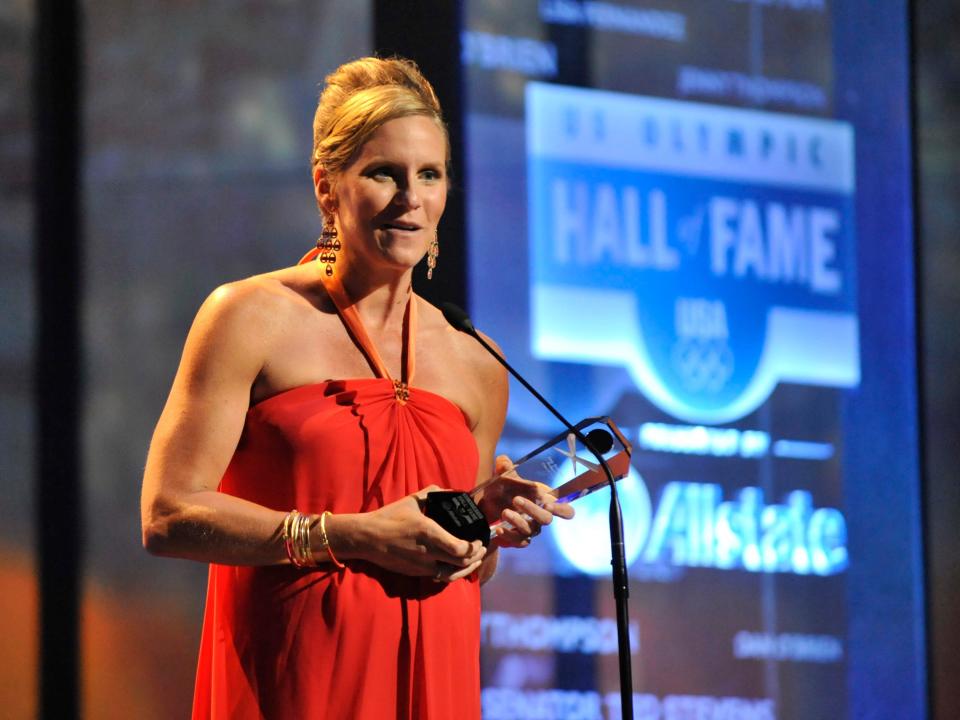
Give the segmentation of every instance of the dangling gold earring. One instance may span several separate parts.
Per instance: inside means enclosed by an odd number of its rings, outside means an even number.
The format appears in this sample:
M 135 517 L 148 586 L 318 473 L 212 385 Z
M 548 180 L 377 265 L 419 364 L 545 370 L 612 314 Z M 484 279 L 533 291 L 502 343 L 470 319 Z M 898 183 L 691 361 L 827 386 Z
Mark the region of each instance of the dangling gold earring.
M 435 235 L 428 248 L 427 261 L 428 268 L 427 275 L 427 280 L 432 280 L 433 272 L 437 265 L 437 258 L 439 254 L 439 245 L 437 233 L 435 230 Z
M 317 257 L 318 261 L 326 264 L 325 273 L 328 277 L 333 275 L 334 271 L 333 267 L 337 260 L 337 254 L 341 249 L 341 243 L 338 237 L 338 231 L 332 219 L 325 220 L 320 237 L 317 242 L 317 248 L 321 251 Z

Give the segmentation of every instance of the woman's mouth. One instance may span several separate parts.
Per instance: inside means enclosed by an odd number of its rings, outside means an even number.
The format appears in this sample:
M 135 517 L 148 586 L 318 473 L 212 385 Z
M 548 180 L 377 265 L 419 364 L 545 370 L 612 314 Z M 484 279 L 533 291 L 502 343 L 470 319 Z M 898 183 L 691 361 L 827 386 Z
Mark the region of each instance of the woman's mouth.
M 406 232 L 413 232 L 421 229 L 419 225 L 412 223 L 393 221 L 395 222 L 385 223 L 380 228 L 387 230 L 396 230 Z

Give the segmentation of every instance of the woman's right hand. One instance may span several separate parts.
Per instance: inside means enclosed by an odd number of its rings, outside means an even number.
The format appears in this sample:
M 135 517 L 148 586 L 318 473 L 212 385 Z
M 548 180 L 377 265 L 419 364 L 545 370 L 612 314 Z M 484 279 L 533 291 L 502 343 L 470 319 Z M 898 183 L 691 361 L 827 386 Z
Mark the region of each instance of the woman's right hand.
M 431 577 L 438 582 L 450 582 L 468 576 L 479 567 L 487 551 L 480 541 L 469 542 L 455 537 L 422 513 L 422 507 L 428 492 L 442 489 L 436 486 L 430 486 L 369 513 L 331 515 L 326 518 L 326 529 L 332 552 L 340 559 L 359 559 L 371 562 L 388 570 L 406 575 Z

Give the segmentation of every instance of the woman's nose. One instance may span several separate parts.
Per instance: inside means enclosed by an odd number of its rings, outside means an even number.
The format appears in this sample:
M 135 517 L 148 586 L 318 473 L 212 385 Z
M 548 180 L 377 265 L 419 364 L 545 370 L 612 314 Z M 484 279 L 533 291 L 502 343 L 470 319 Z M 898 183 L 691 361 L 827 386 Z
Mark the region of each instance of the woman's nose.
M 421 206 L 422 202 L 415 188 L 413 183 L 409 183 L 404 187 L 400 188 L 397 193 L 396 199 L 398 203 L 410 209 L 417 209 Z

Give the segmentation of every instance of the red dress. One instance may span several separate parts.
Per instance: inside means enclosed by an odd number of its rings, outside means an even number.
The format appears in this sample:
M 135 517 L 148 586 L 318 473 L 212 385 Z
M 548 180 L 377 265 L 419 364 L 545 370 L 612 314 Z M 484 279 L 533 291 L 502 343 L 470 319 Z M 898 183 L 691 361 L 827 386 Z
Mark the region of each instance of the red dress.
M 369 563 L 348 561 L 343 571 L 327 565 L 305 571 L 288 565 L 261 567 L 211 565 L 194 700 L 193 718 L 341 719 L 480 720 L 479 675 L 480 584 L 473 577 L 447 585 L 396 574 Z M 459 408 L 443 397 L 411 386 L 405 403 L 361 326 L 354 307 L 338 308 L 347 327 L 378 377 L 330 381 L 295 388 L 263 400 L 249 409 L 238 446 L 220 485 L 220 490 L 278 510 L 345 513 L 369 512 L 430 484 L 467 491 L 475 484 L 479 451 Z M 407 314 L 406 383 L 412 379 L 415 302 L 409 302 Z M 332 287 L 327 286 L 339 306 L 346 302 L 338 285 Z

